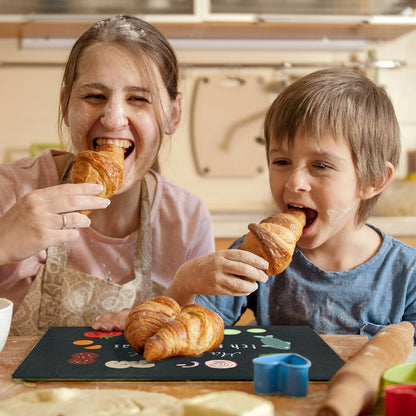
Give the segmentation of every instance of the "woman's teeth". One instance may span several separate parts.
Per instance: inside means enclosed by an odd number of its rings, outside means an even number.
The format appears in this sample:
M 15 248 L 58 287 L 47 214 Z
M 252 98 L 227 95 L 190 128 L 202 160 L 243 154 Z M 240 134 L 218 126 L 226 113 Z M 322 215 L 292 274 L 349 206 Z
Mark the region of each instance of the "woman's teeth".
M 95 139 L 94 143 L 98 146 L 106 144 L 112 144 L 114 145 L 125 149 L 131 146 L 132 145 L 130 141 L 126 140 L 112 139 Z
M 111 144 L 119 147 L 124 149 L 124 156 L 125 158 L 132 152 L 134 148 L 134 144 L 131 142 L 127 140 L 112 139 L 102 138 L 98 138 L 93 141 L 94 150 L 95 149 L 101 145 L 107 144 Z

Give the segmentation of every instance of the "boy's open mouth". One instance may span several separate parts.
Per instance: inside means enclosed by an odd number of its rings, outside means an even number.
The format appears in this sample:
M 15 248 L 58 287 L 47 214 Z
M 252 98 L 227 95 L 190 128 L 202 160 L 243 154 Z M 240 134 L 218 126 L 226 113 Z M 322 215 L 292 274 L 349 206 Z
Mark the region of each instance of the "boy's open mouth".
M 94 151 L 98 146 L 106 144 L 111 144 L 115 145 L 124 149 L 124 158 L 126 159 L 131 152 L 133 151 L 135 146 L 133 142 L 128 140 L 109 139 L 101 138 L 97 138 L 93 140 L 93 143 Z
M 288 207 L 289 208 L 295 208 L 300 209 L 304 211 L 306 216 L 306 223 L 304 228 L 306 228 L 310 227 L 317 217 L 318 216 L 318 212 L 317 211 L 310 208 L 298 205 L 293 205 L 289 204 Z

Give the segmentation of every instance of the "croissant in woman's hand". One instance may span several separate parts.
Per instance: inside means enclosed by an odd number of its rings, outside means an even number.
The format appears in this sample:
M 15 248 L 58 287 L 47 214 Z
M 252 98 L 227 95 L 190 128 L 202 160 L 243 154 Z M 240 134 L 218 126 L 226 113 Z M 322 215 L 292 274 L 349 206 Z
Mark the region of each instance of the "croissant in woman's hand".
M 302 210 L 293 208 L 284 213 L 278 213 L 263 220 L 258 224 L 252 223 L 248 225 L 249 231 L 243 242 L 238 248 L 244 250 L 249 251 L 267 260 L 269 263 L 268 275 L 273 275 L 281 273 L 290 264 L 297 242 L 301 236 L 303 228 L 306 222 L 306 215 Z
M 74 157 L 73 164 L 71 171 L 71 183 L 95 183 L 102 184 L 104 190 L 97 196 L 108 198 L 114 195 L 121 187 L 123 182 L 124 166 L 124 150 L 116 145 L 108 144 L 97 147 L 97 151 L 88 150 L 80 152 Z M 92 211 L 81 211 L 87 215 Z

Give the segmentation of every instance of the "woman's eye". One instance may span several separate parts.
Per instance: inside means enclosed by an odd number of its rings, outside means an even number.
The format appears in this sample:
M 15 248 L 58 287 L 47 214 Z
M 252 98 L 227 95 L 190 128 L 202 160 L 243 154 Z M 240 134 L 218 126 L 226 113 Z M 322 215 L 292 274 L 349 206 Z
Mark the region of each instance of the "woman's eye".
M 87 99 L 89 99 L 98 100 L 105 99 L 105 96 L 102 94 L 98 94 L 99 93 L 95 94 L 88 94 L 84 97 Z
M 141 96 L 133 96 L 135 97 L 131 97 L 130 100 L 136 102 L 150 103 L 150 100 L 148 98 Z

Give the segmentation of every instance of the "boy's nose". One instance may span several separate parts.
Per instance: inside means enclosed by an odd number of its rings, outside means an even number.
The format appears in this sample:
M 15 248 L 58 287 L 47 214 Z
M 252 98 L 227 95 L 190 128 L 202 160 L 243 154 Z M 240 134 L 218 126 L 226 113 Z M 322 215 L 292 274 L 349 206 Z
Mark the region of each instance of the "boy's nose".
M 302 191 L 306 192 L 310 191 L 311 188 L 307 172 L 301 169 L 295 169 L 290 176 L 286 183 L 286 188 L 293 192 L 300 192 Z
M 104 108 L 104 113 L 101 117 L 100 120 L 102 124 L 105 128 L 109 130 L 114 131 L 118 130 L 124 127 L 128 124 L 128 119 L 123 106 L 117 103 L 110 103 Z

